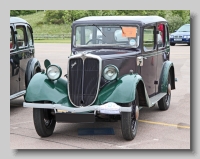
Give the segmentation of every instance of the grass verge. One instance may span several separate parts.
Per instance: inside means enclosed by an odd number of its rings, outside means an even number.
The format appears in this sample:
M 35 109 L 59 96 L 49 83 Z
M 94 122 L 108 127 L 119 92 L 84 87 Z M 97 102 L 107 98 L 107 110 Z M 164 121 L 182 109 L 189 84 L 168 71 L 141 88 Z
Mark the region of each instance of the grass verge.
M 71 39 L 43 39 L 41 40 L 34 40 L 34 43 L 66 43 L 70 44 L 71 43 Z

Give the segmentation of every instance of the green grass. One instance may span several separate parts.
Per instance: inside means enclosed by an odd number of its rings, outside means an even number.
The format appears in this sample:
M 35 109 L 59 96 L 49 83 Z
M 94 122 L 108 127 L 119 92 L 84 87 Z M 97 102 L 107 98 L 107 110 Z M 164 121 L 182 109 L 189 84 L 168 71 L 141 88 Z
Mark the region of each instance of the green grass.
M 71 39 L 48 39 L 36 40 L 35 38 L 34 43 L 71 43 Z
M 67 34 L 71 32 L 71 26 L 66 24 L 62 24 L 58 25 L 53 24 L 49 25 L 50 24 L 45 24 L 44 18 L 44 14 L 45 15 L 43 11 L 41 11 L 30 15 L 18 16 L 19 17 L 24 19 L 29 22 L 33 29 L 33 33 L 36 34 Z
M 57 34 L 70 34 L 71 32 L 71 26 L 66 24 L 54 25 L 56 24 L 45 24 L 44 17 L 45 15 L 43 11 L 40 11 L 30 15 L 18 16 L 24 19 L 29 22 L 33 29 L 33 35 L 34 37 L 34 33 L 36 38 L 36 34 L 48 34 L 52 35 Z M 39 38 L 33 40 L 35 41 L 33 42 L 38 43 L 71 43 L 71 39 L 70 38 L 62 39 L 37 39 Z M 144 37 L 145 41 L 147 41 L 152 38 L 152 34 L 148 34 L 148 31 L 147 29 L 146 32 L 147 34 L 145 34 L 146 36 Z

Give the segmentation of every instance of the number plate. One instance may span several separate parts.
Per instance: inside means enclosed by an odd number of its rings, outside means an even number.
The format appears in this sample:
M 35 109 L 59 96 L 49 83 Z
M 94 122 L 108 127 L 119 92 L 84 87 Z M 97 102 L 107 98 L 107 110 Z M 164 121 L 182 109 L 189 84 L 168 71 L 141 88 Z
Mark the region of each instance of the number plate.
M 182 38 L 178 38 L 180 39 L 174 39 L 174 41 L 182 41 Z

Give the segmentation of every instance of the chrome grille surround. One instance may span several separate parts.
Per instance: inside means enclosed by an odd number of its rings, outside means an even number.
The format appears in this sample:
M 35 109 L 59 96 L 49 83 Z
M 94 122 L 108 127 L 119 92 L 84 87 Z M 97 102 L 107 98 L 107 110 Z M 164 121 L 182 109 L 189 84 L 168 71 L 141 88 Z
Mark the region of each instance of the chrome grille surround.
M 98 79 L 98 82 L 96 95 L 92 103 L 86 106 L 76 105 L 72 100 L 70 96 L 70 82 L 68 79 L 67 87 L 68 85 L 68 94 L 70 102 L 76 107 L 84 107 L 91 106 L 95 101 L 98 95 L 98 93 L 100 85 L 101 76 L 102 70 L 102 60 L 99 56 L 88 53 L 87 52 L 87 51 L 84 52 L 75 54 L 75 55 L 69 57 L 68 62 L 68 66 L 67 70 L 68 78 L 69 79 L 70 79 L 70 68 L 71 68 L 70 64 L 70 60 L 75 59 L 80 59 L 78 58 L 82 59 L 83 63 L 83 69 L 84 67 L 84 61 L 88 58 L 95 59 L 99 61 L 99 68 L 98 77 L 99 75 Z

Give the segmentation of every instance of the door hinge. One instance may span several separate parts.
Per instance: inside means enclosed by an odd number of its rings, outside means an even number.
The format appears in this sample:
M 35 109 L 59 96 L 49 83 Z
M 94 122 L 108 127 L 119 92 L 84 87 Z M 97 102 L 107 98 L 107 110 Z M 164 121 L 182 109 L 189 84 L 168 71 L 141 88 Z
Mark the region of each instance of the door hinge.
M 154 81 L 154 84 L 158 84 L 158 81 Z

